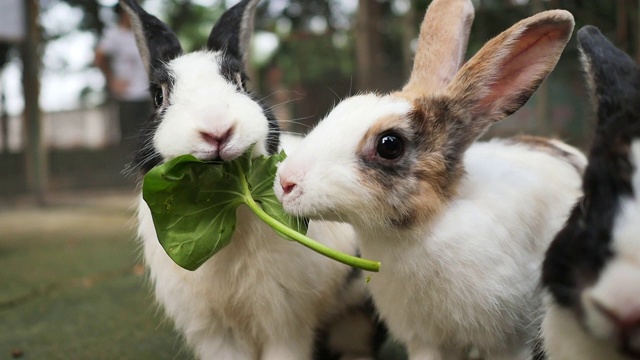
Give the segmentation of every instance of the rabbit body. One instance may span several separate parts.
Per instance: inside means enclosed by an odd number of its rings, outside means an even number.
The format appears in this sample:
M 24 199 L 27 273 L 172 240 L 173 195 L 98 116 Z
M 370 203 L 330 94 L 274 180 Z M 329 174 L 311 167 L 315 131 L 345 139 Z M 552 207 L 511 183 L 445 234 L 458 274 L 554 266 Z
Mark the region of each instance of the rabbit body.
M 381 318 L 387 323 L 391 334 L 406 345 L 411 360 L 460 359 L 477 350 L 483 359 L 528 359 L 539 324 L 542 293 L 538 287 L 539 269 L 547 245 L 565 221 L 573 203 L 580 195 L 580 178 L 587 161 L 578 150 L 556 140 L 526 137 L 475 143 L 490 125 L 507 117 L 523 105 L 556 64 L 573 30 L 573 16 L 562 10 L 544 12 L 523 20 L 490 41 L 460 69 L 468 32 L 468 13 L 474 9 L 467 0 L 432 1 L 423 23 L 411 78 L 403 90 L 386 95 L 366 94 L 343 100 L 301 143 L 294 153 L 279 166 L 274 190 L 288 213 L 311 218 L 344 221 L 354 226 L 363 256 L 381 261 L 380 274 L 373 274 L 368 285 Z M 443 22 L 448 18 L 459 18 L 451 27 Z
M 282 239 L 243 205 L 238 209 L 235 233 L 229 244 L 195 271 L 184 270 L 173 262 L 159 243 L 150 210 L 141 197 L 138 204 L 138 233 L 157 300 L 199 359 L 246 360 L 303 360 L 312 358 L 316 333 L 349 316 L 349 312 L 367 308 L 369 298 L 360 272 L 316 253 L 295 242 Z M 143 174 L 154 166 L 184 154 L 191 154 L 200 159 L 230 161 L 245 153 L 253 144 L 255 156 L 272 154 L 282 149 L 291 154 L 301 137 L 281 133 L 272 113 L 248 92 L 243 66 L 256 0 L 243 0 L 224 13 L 213 29 L 205 50 L 184 54 L 176 37 L 166 25 L 143 10 L 135 0 L 120 0 L 131 18 L 136 39 L 150 79 L 150 89 L 155 101 L 155 111 L 141 133 L 141 145 L 134 161 Z M 327 246 L 349 254 L 357 254 L 354 231 L 349 225 L 325 222 L 312 222 L 307 233 Z M 363 344 L 365 355 L 370 344 Z
M 363 286 L 347 280 L 351 271 L 349 267 L 315 253 L 295 242 L 284 240 L 243 205 L 238 210 L 237 228 L 229 245 L 195 271 L 187 271 L 174 264 L 158 241 L 150 211 L 144 200 L 140 199 L 138 206 L 138 232 L 143 246 L 145 263 L 149 270 L 157 299 L 200 359 L 309 359 L 312 355 L 315 331 L 336 315 L 367 300 L 368 296 Z M 174 77 L 170 105 L 162 114 L 163 118 L 149 142 L 163 160 L 187 153 L 206 159 L 212 149 L 210 142 L 202 137 L 203 129 L 214 129 L 225 124 L 218 118 L 228 118 L 234 121 L 232 133 L 224 149 L 219 150 L 220 156 L 231 159 L 241 154 L 254 142 L 258 154 L 267 155 L 268 136 L 278 136 L 280 147 L 290 154 L 302 138 L 291 134 L 271 134 L 262 107 L 232 84 L 224 83 L 217 73 L 216 53 L 195 51 L 172 60 L 167 65 L 169 74 Z M 353 230 L 347 224 L 312 222 L 309 228 L 309 235 L 342 252 L 353 254 L 357 252 Z M 226 101 L 228 115 L 220 116 L 217 103 L 203 101 L 207 93 L 217 93 Z M 203 81 L 211 86 L 203 89 Z M 199 99 L 197 91 L 203 92 Z
M 408 346 L 410 353 L 423 355 L 428 360 L 432 345 L 461 359 L 465 346 L 475 345 L 487 359 L 502 358 L 516 359 L 528 350 L 512 346 L 526 343 L 537 331 L 537 314 L 530 310 L 540 307 L 540 297 L 536 288 L 541 257 L 552 237 L 565 220 L 572 204 L 579 195 L 579 173 L 563 159 L 510 141 L 495 140 L 490 142 L 474 144 L 465 154 L 466 175 L 459 189 L 459 194 L 440 215 L 435 217 L 427 225 L 406 230 L 386 229 L 374 224 L 356 226 L 363 256 L 381 261 L 383 267 L 380 273 L 372 276 L 369 285 L 382 319 L 386 321 L 392 333 Z
M 583 182 L 584 196 L 576 203 L 566 224 L 558 233 L 548 250 L 543 264 L 542 281 L 547 294 L 545 315 L 542 330 L 544 348 L 550 360 L 595 359 L 619 360 L 640 358 L 640 103 L 640 69 L 634 60 L 607 40 L 598 29 L 592 26 L 586 26 L 578 31 L 578 40 L 583 54 L 583 64 L 597 114 L 597 125 Z
M 238 208 L 238 222 L 236 232 L 229 245 L 194 272 L 178 267 L 167 255 L 158 241 L 148 207 L 144 201 L 140 200 L 138 215 L 139 226 L 138 231 L 143 245 L 145 263 L 149 270 L 156 298 L 199 357 L 203 359 L 290 359 L 310 359 L 316 328 L 338 311 L 361 300 L 356 292 L 351 300 L 339 290 L 346 287 L 348 268 L 332 260 L 311 252 L 297 243 L 283 240 L 245 207 Z M 332 223 L 311 222 L 308 235 L 322 240 L 325 245 L 349 253 L 355 253 L 355 244 L 348 225 Z

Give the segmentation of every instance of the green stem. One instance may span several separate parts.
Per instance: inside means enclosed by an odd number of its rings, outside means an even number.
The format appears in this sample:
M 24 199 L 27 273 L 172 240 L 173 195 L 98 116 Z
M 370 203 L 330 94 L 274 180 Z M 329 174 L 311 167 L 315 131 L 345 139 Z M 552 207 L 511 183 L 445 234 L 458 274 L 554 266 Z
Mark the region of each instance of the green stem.
M 350 266 L 362 269 L 367 271 L 378 272 L 380 268 L 380 262 L 365 259 L 349 255 L 328 247 L 290 228 L 268 215 L 255 201 L 252 197 L 246 181 L 243 176 L 243 190 L 245 197 L 245 202 L 250 209 L 263 221 L 268 225 L 277 231 L 293 239 L 301 244 L 318 253 L 337 261 Z

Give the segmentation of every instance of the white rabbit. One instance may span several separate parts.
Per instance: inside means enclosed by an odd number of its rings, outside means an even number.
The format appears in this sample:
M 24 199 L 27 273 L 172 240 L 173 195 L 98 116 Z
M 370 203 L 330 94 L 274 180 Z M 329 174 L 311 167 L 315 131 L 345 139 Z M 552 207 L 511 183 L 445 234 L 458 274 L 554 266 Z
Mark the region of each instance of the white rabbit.
M 583 183 L 584 196 L 574 208 L 565 226 L 558 234 L 548 250 L 543 267 L 543 284 L 549 295 L 546 300 L 547 310 L 543 324 L 543 342 L 548 358 L 555 360 L 597 360 L 640 359 L 640 201 L 638 196 L 640 182 L 640 70 L 633 59 L 610 43 L 595 27 L 587 26 L 578 31 L 578 39 L 582 49 L 584 66 L 597 108 L 598 123 Z
M 348 312 L 363 310 L 369 298 L 361 275 L 350 268 L 313 252 L 297 243 L 280 239 L 276 233 L 243 207 L 239 208 L 236 232 L 229 245 L 195 271 L 187 271 L 174 264 L 159 244 L 149 209 L 141 198 L 138 207 L 139 233 L 156 298 L 199 359 L 246 359 L 299 360 L 312 358 L 316 332 L 344 320 Z M 141 135 L 142 144 L 136 156 L 136 163 L 143 173 L 158 164 L 183 154 L 192 154 L 201 159 L 233 160 L 255 143 L 255 155 L 272 154 L 282 147 L 289 152 L 300 141 L 296 137 L 279 133 L 278 126 L 270 111 L 253 98 L 245 87 L 244 58 L 250 35 L 256 1 L 243 0 L 224 14 L 212 30 L 206 50 L 183 54 L 177 38 L 165 24 L 142 9 L 135 0 L 121 0 L 121 4 L 131 17 L 137 42 L 150 78 L 150 89 L 155 100 L 155 111 Z M 313 222 L 308 234 L 328 246 L 353 255 L 357 252 L 353 230 L 346 224 Z
M 460 359 L 472 348 L 484 359 L 528 359 L 539 326 L 541 299 L 539 268 L 547 246 L 562 225 L 580 192 L 580 177 L 587 160 L 578 150 L 556 140 L 528 137 L 473 143 L 490 125 L 519 110 L 555 66 L 575 26 L 571 13 L 557 9 L 541 13 L 519 22 L 490 41 L 458 71 L 464 55 L 460 45 L 466 43 L 466 30 L 443 14 L 439 28 L 425 21 L 422 27 L 412 76 L 403 90 L 386 95 L 366 94 L 344 100 L 304 139 L 295 152 L 280 165 L 274 189 L 288 212 L 312 218 L 344 221 L 355 226 L 363 257 L 381 261 L 380 274 L 372 274 L 369 285 L 375 304 L 392 335 L 407 346 L 410 359 Z M 472 11 L 470 1 L 434 1 L 428 11 L 435 6 L 457 6 L 459 12 Z

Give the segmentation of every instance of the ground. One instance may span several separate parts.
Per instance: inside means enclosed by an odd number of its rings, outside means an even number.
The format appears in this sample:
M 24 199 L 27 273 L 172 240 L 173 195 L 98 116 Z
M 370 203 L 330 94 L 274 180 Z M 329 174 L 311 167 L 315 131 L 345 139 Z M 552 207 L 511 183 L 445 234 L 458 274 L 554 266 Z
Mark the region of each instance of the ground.
M 135 239 L 133 206 L 136 196 L 130 191 L 59 194 L 49 195 L 48 206 L 41 208 L 15 200 L 10 203 L 0 198 L 0 359 L 58 359 L 135 360 L 192 359 L 190 353 L 185 351 L 180 339 L 155 304 L 141 264 L 139 246 Z M 400 359 L 404 357 L 396 346 L 386 344 L 383 359 Z
M 130 192 L 52 195 L 48 207 L 42 208 L 17 204 L 0 204 L 0 359 L 20 358 L 30 359 L 189 359 L 170 323 L 164 321 L 153 301 L 140 261 L 137 243 L 134 238 L 133 213 L 134 194 Z

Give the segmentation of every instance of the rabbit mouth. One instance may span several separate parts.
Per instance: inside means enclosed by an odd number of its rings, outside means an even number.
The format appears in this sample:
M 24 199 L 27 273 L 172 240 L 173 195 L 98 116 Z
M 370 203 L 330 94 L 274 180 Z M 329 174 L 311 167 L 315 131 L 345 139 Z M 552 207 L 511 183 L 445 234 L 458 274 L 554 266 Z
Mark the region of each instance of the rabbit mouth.
M 212 149 L 205 151 L 198 151 L 191 154 L 201 161 L 214 161 L 216 162 L 225 161 L 221 158 L 219 150 L 216 148 L 217 149 Z

